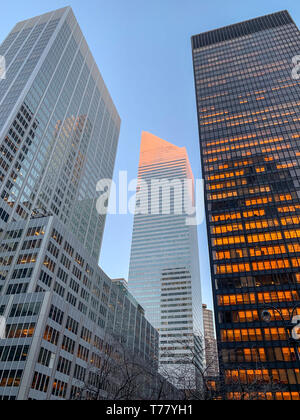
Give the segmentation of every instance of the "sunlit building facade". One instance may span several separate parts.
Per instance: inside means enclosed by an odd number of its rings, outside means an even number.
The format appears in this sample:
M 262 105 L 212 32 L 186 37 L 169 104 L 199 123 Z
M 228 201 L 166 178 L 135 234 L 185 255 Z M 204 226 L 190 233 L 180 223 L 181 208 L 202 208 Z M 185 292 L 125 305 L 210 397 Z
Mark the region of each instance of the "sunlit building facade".
M 134 221 L 129 276 L 129 289 L 143 307 L 147 318 L 160 333 L 160 365 L 162 374 L 169 374 L 178 387 L 182 387 L 183 383 L 179 373 L 187 368 L 187 361 L 191 361 L 191 355 L 195 355 L 200 368 L 204 364 L 202 303 L 198 248 L 197 227 L 188 225 L 187 220 L 188 215 L 185 211 L 184 200 L 184 180 L 194 180 L 185 147 L 180 148 L 145 131 L 142 136 L 139 170 L 139 180 L 136 215 Z M 189 385 L 194 387 L 195 377 L 195 370 L 192 366 L 186 376 Z M 185 199 L 193 205 L 193 193 L 192 189 Z M 159 190 L 152 189 L 152 182 L 161 182 Z M 149 188 L 144 196 L 142 183 Z M 169 189 L 162 186 L 169 183 Z M 141 208 L 142 200 L 145 204 Z
M 300 122 L 299 81 L 292 77 L 293 57 L 299 54 L 300 33 L 289 13 L 284 11 L 220 29 L 194 36 L 192 42 L 203 174 L 205 181 L 205 193 L 212 276 L 221 367 L 227 387 L 227 398 L 240 398 L 237 384 L 248 385 L 258 397 L 260 388 L 264 398 L 289 399 L 300 400 L 300 365 L 296 355 L 297 343 L 290 340 L 288 329 L 292 315 L 300 314 L 300 249 L 299 245 L 300 231 Z M 269 323 L 262 315 L 266 309 L 271 314 Z

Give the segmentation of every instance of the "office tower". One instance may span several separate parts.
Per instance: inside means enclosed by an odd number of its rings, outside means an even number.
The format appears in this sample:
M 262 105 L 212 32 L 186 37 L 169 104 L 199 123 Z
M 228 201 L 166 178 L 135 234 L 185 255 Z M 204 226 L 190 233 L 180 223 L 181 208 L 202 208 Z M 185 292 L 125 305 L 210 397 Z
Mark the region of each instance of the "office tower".
M 0 47 L 0 55 L 5 57 L 6 65 L 6 79 L 0 81 L 0 148 L 1 152 L 0 167 L 0 195 L 1 199 L 0 214 L 1 228 L 5 230 L 5 224 L 13 221 L 28 220 L 33 214 L 55 215 L 69 228 L 96 259 L 99 255 L 105 220 L 105 216 L 98 216 L 96 209 L 96 183 L 101 179 L 112 178 L 120 127 L 120 119 L 71 8 L 67 7 L 17 24 Z
M 248 385 L 252 396 L 281 399 L 300 399 L 300 367 L 296 352 L 298 343 L 289 340 L 289 327 L 291 316 L 299 314 L 300 262 L 299 233 L 300 208 L 299 127 L 299 81 L 292 77 L 293 57 L 299 54 L 300 32 L 287 11 L 277 13 L 194 36 L 192 42 L 203 176 L 205 180 L 205 194 L 212 277 L 219 349 L 221 356 L 221 367 L 228 390 L 227 398 L 239 398 L 237 383 Z M 269 311 L 270 317 L 266 317 L 264 311 Z
M 112 381 L 110 370 L 105 374 L 103 366 L 113 357 L 116 346 L 121 336 L 123 346 L 119 351 L 122 359 L 122 349 L 126 349 L 126 354 L 133 354 L 136 362 L 149 363 L 153 369 L 153 378 L 155 378 L 155 367 L 153 363 L 158 354 L 158 333 L 146 319 L 140 306 L 120 282 L 113 283 L 101 269 L 76 237 L 66 229 L 56 216 L 30 219 L 29 225 L 24 221 L 11 223 L 9 229 L 1 240 L 1 251 L 15 249 L 22 243 L 22 251 L 17 252 L 17 260 L 8 289 L 4 295 L 0 296 L 0 313 L 5 319 L 5 335 L 0 341 L 0 400 L 29 400 L 75 399 L 87 389 L 101 394 L 101 398 L 112 398 L 117 392 L 118 383 L 116 378 Z M 25 284 L 28 277 L 30 281 L 27 293 Z M 26 241 L 22 241 L 22 234 L 25 229 Z
M 143 307 L 147 318 L 160 333 L 160 367 L 162 374 L 168 374 L 179 388 L 185 387 L 179 375 L 192 353 L 201 369 L 204 362 L 202 305 L 197 232 L 196 226 L 188 226 L 183 197 L 193 205 L 193 194 L 184 194 L 184 180 L 194 180 L 186 150 L 178 147 L 149 133 L 144 132 L 142 136 L 138 180 L 137 208 L 134 221 L 129 276 L 129 289 Z M 195 369 L 189 365 L 192 381 L 187 385 L 194 387 Z M 161 183 L 159 188 L 152 188 L 155 182 Z M 144 190 L 146 184 L 148 191 Z M 143 201 L 141 212 L 140 207 Z
M 203 304 L 203 313 L 204 333 L 205 345 L 206 367 L 206 373 L 205 371 L 206 376 L 210 378 L 214 378 L 218 377 L 219 373 L 219 360 L 218 356 L 217 343 L 215 335 L 214 318 L 213 311 L 209 310 L 205 304 Z
M 96 184 L 100 178 L 111 178 L 113 170 L 120 125 L 119 117 L 85 41 L 71 9 L 68 7 L 18 24 L 0 47 L 0 54 L 6 56 L 7 78 L 0 81 L 0 177 L 1 181 L 0 214 L 1 219 L 0 234 L 0 400 L 36 400 L 86 398 L 113 398 L 118 390 L 122 365 L 114 377 L 102 368 L 117 364 L 124 345 L 128 356 L 134 355 L 141 364 L 151 364 L 154 384 L 148 379 L 147 386 L 151 389 L 160 383 L 153 363 L 158 357 L 158 333 L 145 318 L 141 307 L 120 282 L 112 282 L 98 266 L 98 259 L 105 219 L 96 213 Z M 149 390 L 141 386 L 135 398 L 148 396 Z

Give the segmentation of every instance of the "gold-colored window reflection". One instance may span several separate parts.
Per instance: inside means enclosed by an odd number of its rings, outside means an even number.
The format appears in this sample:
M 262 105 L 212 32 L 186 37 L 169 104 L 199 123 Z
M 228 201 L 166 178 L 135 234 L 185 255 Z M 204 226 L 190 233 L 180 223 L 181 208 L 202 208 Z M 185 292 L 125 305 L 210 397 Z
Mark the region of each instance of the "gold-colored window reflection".
M 280 401 L 284 400 L 285 401 L 289 401 L 294 400 L 292 401 L 300 400 L 300 393 L 296 392 L 294 392 L 288 393 L 290 392 L 278 393 L 277 391 L 275 399 Z
M 291 302 L 295 302 L 300 300 L 299 291 L 275 291 L 273 292 L 260 292 L 256 294 L 254 293 L 236 294 L 238 295 L 219 295 L 217 298 L 219 306 L 232 306 L 246 304 L 254 304 L 258 303 L 263 304 L 272 303 Z M 299 280 L 299 273 L 298 275 L 297 275 Z
M 232 249 L 228 251 L 226 251 L 214 252 L 214 259 L 217 260 L 234 259 L 243 258 L 248 256 L 248 252 L 246 248 L 242 248 L 244 249 Z
M 21 338 L 32 337 L 34 333 L 35 328 L 35 324 L 16 324 L 12 325 L 7 325 L 6 328 L 6 337 L 9 338 Z
M 242 264 L 224 264 L 215 266 L 215 272 L 218 274 L 225 274 L 238 273 L 254 271 L 267 271 L 278 270 L 292 267 L 291 266 L 290 261 L 286 259 L 287 260 L 279 260 L 261 261 L 250 264 L 246 263 Z M 300 266 L 300 258 L 292 258 L 291 263 L 292 261 L 292 266 L 296 268 Z
M 265 220 L 249 222 L 245 224 L 245 226 L 246 230 L 261 229 L 265 229 L 269 227 L 276 227 L 281 225 L 277 219 L 268 219 L 270 220 Z M 241 224 L 236 223 L 236 224 L 220 226 L 213 228 L 213 233 L 218 234 L 230 232 L 234 231 L 243 230 L 243 225 Z M 222 221 L 219 218 L 218 221 Z
M 231 316 L 230 318 L 233 323 L 250 323 L 260 321 L 260 316 L 258 310 L 248 310 L 246 311 L 231 311 Z M 271 321 L 282 321 L 283 317 L 286 321 L 290 321 L 292 315 L 300 315 L 300 307 L 296 310 L 286 308 L 282 308 L 280 313 L 274 310 L 270 309 L 269 312 L 271 316 Z M 221 312 L 220 318 L 220 322 L 223 322 L 223 315 Z
M 256 295 L 253 293 L 249 294 L 228 295 L 218 296 L 218 305 L 221 306 L 230 306 L 244 304 L 255 304 L 256 302 Z
M 258 369 L 256 370 L 242 370 L 227 370 L 225 373 L 226 382 L 229 386 L 229 384 L 239 383 L 246 384 L 257 383 L 261 382 L 263 384 L 273 382 L 274 384 L 279 383 L 277 384 L 295 385 L 300 384 L 300 377 L 298 369 L 272 369 L 271 371 Z
M 230 220 L 234 220 L 241 219 L 241 213 L 233 213 L 229 214 L 223 214 L 212 216 L 212 221 L 215 222 L 220 222 Z
M 268 400 L 273 401 L 274 397 L 272 393 L 264 393 L 254 392 L 248 393 L 242 392 L 244 393 L 236 392 L 230 392 L 232 393 L 227 393 L 226 396 L 227 400 L 241 401 L 239 400 L 248 401 L 246 400 L 255 401 L 253 400 L 260 401 L 260 400 L 264 401 Z
M 25 264 L 35 263 L 36 261 L 37 255 L 36 253 L 34 254 L 20 255 L 17 262 L 18 265 Z
M 247 329 L 222 330 L 221 331 L 221 342 L 244 342 L 269 341 L 284 341 L 288 339 L 288 336 L 285 328 L 276 328 L 254 329 Z
M 259 198 L 248 200 L 245 201 L 246 206 L 253 206 L 257 205 L 266 204 L 273 201 L 272 197 L 262 197 L 264 198 Z
M 291 302 L 299 300 L 299 295 L 298 291 L 277 291 L 273 292 L 257 293 L 257 298 L 258 302 L 262 304 L 266 303 Z
M 276 341 L 289 339 L 288 338 L 285 328 L 267 328 L 265 329 L 264 330 L 265 340 L 268 341 Z
M 210 176 L 208 179 L 209 181 L 220 180 L 237 176 L 235 177 L 242 176 L 246 173 L 242 170 L 240 171 L 224 173 L 224 174 Z
M 209 185 L 208 189 L 213 191 L 216 190 L 220 190 L 222 189 L 235 187 L 238 185 L 247 185 L 247 181 L 246 180 L 242 180 L 238 183 L 234 181 L 225 183 L 215 184 Z
M 282 352 L 282 357 L 285 362 L 296 361 L 297 359 L 296 353 L 294 348 L 283 348 L 279 350 L 283 351 Z M 297 350 L 300 351 L 300 349 Z
M 294 225 L 300 224 L 300 217 L 294 216 L 295 217 L 282 218 L 281 221 L 282 225 L 287 226 L 285 225 L 289 225 L 296 224 Z
M 21 370 L 16 371 L 14 370 L 10 370 L 12 371 L 6 370 L 8 371 L 0 371 L 0 375 L 1 379 L 0 383 L 0 387 L 19 387 L 21 382 L 21 378 L 23 371 Z
M 251 211 L 243 212 L 243 217 L 246 218 L 257 217 L 264 216 L 265 214 L 265 210 L 261 209 L 259 209 Z
M 294 348 L 282 347 L 272 347 L 264 348 L 260 347 L 256 348 L 253 347 L 250 348 L 223 349 L 221 354 L 222 356 L 222 361 L 225 363 L 241 363 L 248 362 L 246 363 L 269 362 L 293 362 L 297 360 L 297 357 Z
M 283 239 L 283 236 L 281 232 L 279 231 L 275 232 L 267 233 L 248 235 L 247 238 L 248 242 L 251 243 L 257 243 L 262 242 L 275 241 Z
M 216 270 L 217 274 L 227 274 L 245 272 L 249 272 L 251 271 L 251 267 L 250 264 L 246 264 L 248 263 L 244 264 L 235 264 L 221 265 L 217 265 Z
M 239 244 L 247 242 L 244 236 L 235 236 L 233 237 L 225 237 L 221 238 L 213 239 L 213 244 L 214 246 L 218 246 L 234 244 Z
M 251 257 L 260 256 L 280 255 L 286 253 L 286 248 L 283 244 L 282 246 L 262 247 L 250 248 L 249 252 L 250 252 Z M 300 250 L 300 245 L 299 248 Z
M 271 379 L 270 375 L 268 370 L 229 370 L 225 372 L 226 384 L 232 384 L 237 383 L 246 384 L 250 384 L 254 382 L 269 383 Z
M 252 222 L 249 222 L 245 224 L 246 230 L 263 229 L 270 227 L 276 227 L 280 225 L 278 220 L 277 219 L 274 219 L 270 220 L 264 220 Z
M 236 223 L 236 224 L 229 225 L 219 226 L 213 228 L 213 234 L 218 234 L 229 233 L 239 231 L 243 231 L 243 225 L 241 224 Z
M 293 267 L 298 268 L 296 267 L 300 267 L 300 258 L 294 258 L 291 260 L 292 262 Z
M 285 231 L 284 234 L 286 239 L 293 239 L 300 238 L 300 229 L 296 229 L 298 230 Z
M 259 315 L 257 310 L 254 311 L 248 310 L 250 311 L 243 311 L 233 312 L 233 322 L 245 323 L 246 322 L 253 322 L 261 320 L 259 319 Z
M 263 337 L 262 330 L 260 329 L 253 329 L 249 328 L 251 329 L 243 329 L 225 330 L 221 330 L 221 341 L 224 342 L 247 342 L 249 341 L 254 342 L 259 341 L 263 341 Z
M 208 199 L 211 200 L 220 200 L 233 197 L 237 197 L 238 195 L 237 191 L 232 191 L 227 193 L 213 194 L 208 194 Z
M 274 270 L 288 268 L 290 267 L 290 263 L 289 260 L 272 260 L 270 261 L 261 261 L 263 262 L 252 263 L 253 269 L 255 271 Z
M 276 202 L 285 201 L 291 201 L 293 199 L 292 195 L 288 194 L 285 195 L 283 194 L 279 195 L 277 195 L 275 196 L 275 200 Z

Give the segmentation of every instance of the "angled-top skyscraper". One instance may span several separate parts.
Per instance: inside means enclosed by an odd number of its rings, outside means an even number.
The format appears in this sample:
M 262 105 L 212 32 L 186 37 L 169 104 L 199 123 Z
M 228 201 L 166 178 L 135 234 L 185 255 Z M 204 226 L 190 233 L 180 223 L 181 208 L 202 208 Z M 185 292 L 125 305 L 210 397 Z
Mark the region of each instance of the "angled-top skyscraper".
M 67 7 L 17 24 L 0 47 L 0 55 L 5 57 L 6 65 L 6 79 L 0 82 L 0 148 L 1 152 L 0 165 L 0 195 L 1 199 L 0 212 L 1 227 L 5 230 L 5 224 L 12 221 L 25 220 L 35 214 L 55 214 L 66 227 L 72 231 L 94 258 L 99 255 L 105 219 L 97 214 L 95 205 L 96 195 L 96 183 L 103 178 L 112 178 L 120 127 L 120 119 L 96 64 L 93 58 L 71 8 Z
M 202 162 L 205 192 L 209 243 L 217 329 L 222 373 L 225 378 L 228 398 L 245 398 L 245 393 L 241 389 L 248 390 L 248 398 L 300 399 L 300 382 L 299 343 L 291 340 L 289 330 L 293 317 L 300 314 L 300 151 L 299 147 L 300 129 L 300 86 L 293 70 L 295 63 L 294 57 L 299 55 L 300 33 L 288 12 L 284 11 L 194 36 L 192 42 Z
M 160 331 L 160 364 L 162 373 L 172 376 L 177 386 L 194 387 L 195 371 L 186 373 L 186 382 L 182 381 L 180 374 L 186 366 L 186 362 L 191 359 L 191 354 L 197 355 L 196 361 L 201 365 L 204 361 L 203 324 L 197 229 L 196 226 L 188 226 L 187 215 L 183 204 L 185 198 L 190 205 L 194 205 L 194 192 L 192 187 L 184 198 L 184 180 L 194 181 L 186 149 L 178 147 L 149 133 L 143 132 L 142 137 L 139 170 L 139 180 L 137 204 L 139 208 L 135 215 L 132 242 L 129 277 L 129 289 L 145 309 L 146 317 Z M 142 194 L 146 184 L 148 194 Z M 158 187 L 153 189 L 153 183 Z

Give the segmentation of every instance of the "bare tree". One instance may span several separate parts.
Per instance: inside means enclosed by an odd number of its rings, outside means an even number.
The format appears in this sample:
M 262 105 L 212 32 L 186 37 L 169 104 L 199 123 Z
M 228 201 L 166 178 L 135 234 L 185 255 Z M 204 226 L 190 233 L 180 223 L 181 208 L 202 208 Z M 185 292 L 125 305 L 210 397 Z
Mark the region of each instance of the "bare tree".
M 175 399 L 177 390 L 169 383 L 167 379 L 158 373 L 158 360 L 147 360 L 143 357 L 130 351 L 126 343 L 120 336 L 109 334 L 106 339 L 106 344 L 97 363 L 93 360 L 88 367 L 84 384 L 78 384 L 79 391 L 71 399 L 92 400 L 106 400 L 106 399 L 118 401 L 125 400 L 148 400 Z
M 177 340 L 181 348 L 184 348 L 186 354 L 179 360 L 177 359 L 173 369 L 169 369 L 165 374 L 169 381 L 175 384 L 184 394 L 184 400 L 265 400 L 274 398 L 274 394 L 284 391 L 282 385 L 272 376 L 267 368 L 261 363 L 257 363 L 256 370 L 253 371 L 253 376 L 249 377 L 246 373 L 245 367 L 241 364 L 235 367 L 236 376 L 226 377 L 224 370 L 220 369 L 223 374 L 217 377 L 209 377 L 208 374 L 215 365 L 219 365 L 222 356 L 215 352 L 215 357 L 210 358 L 210 365 L 199 363 L 199 355 L 192 341 L 189 344 L 184 336 L 181 340 Z M 265 376 L 257 374 L 264 371 Z M 167 351 L 163 356 L 168 357 Z M 206 351 L 210 350 L 206 347 Z

